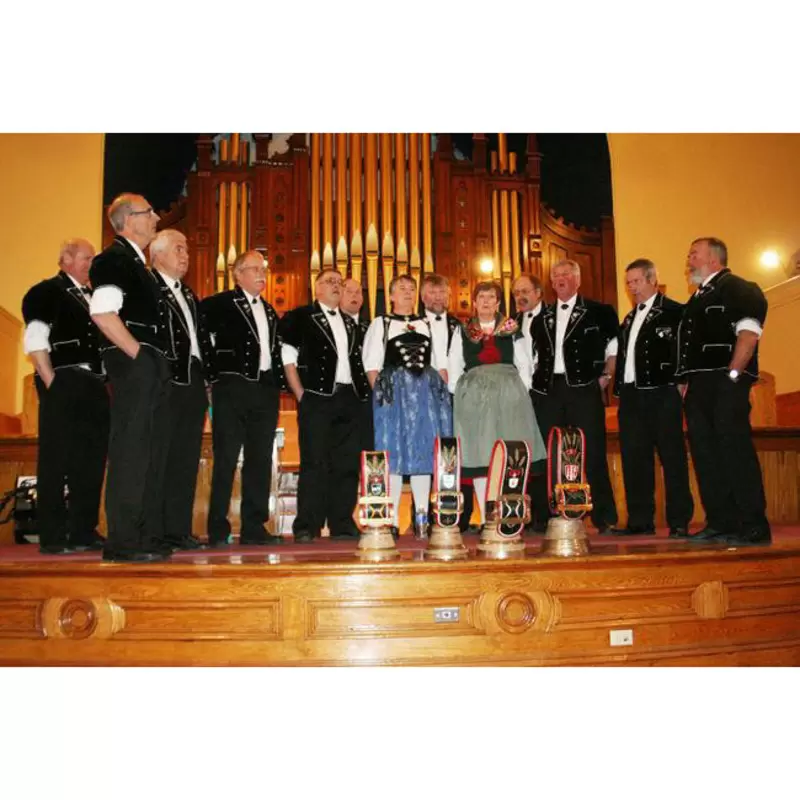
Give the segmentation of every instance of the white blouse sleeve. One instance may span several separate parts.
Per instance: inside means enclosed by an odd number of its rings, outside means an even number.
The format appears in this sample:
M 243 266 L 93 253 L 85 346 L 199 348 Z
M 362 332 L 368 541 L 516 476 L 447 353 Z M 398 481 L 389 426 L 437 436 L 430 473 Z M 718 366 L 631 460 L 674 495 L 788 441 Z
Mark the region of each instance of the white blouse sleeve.
M 430 336 L 431 358 L 431 364 L 432 368 L 438 371 L 448 369 L 447 354 L 442 354 L 437 346 L 432 324 L 427 321 L 427 331 Z
M 530 391 L 532 382 L 532 355 L 529 351 L 529 348 L 524 337 L 520 337 L 514 341 L 514 363 L 527 390 Z
M 465 364 L 463 354 L 463 349 L 461 328 L 459 327 L 454 331 L 450 347 L 448 361 L 448 388 L 450 392 L 454 394 L 459 379 L 463 373 Z
M 380 371 L 383 366 L 385 357 L 384 336 L 384 318 L 381 316 L 377 316 L 370 325 L 365 335 L 362 351 L 362 358 L 365 371 Z

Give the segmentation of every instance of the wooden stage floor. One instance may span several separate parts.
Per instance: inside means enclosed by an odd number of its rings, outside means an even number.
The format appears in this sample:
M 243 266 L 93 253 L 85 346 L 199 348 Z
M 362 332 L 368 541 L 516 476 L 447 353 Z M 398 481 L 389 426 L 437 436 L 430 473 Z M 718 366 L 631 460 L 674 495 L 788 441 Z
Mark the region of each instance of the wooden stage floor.
M 97 553 L 42 557 L 35 546 L 0 547 L 0 665 L 800 665 L 800 526 L 774 526 L 772 546 L 743 548 L 691 545 L 659 536 L 618 539 L 591 537 L 591 555 L 564 560 L 540 555 L 542 537 L 530 537 L 525 558 L 492 562 L 474 557 L 475 537 L 464 537 L 472 555 L 466 562 L 442 563 L 425 559 L 424 544 L 401 536 L 399 560 L 380 564 L 361 563 L 352 544 L 325 540 L 311 545 L 286 545 L 265 548 L 239 547 L 176 554 L 168 563 L 138 566 L 103 563 Z

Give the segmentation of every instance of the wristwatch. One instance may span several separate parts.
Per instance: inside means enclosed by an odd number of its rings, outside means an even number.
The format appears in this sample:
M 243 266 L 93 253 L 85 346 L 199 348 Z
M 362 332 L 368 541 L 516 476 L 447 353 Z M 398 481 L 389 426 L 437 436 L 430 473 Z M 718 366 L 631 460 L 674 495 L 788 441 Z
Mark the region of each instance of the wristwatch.
M 731 369 L 728 374 L 729 379 L 733 382 L 737 382 L 739 378 L 740 374 L 739 370 L 733 369 Z

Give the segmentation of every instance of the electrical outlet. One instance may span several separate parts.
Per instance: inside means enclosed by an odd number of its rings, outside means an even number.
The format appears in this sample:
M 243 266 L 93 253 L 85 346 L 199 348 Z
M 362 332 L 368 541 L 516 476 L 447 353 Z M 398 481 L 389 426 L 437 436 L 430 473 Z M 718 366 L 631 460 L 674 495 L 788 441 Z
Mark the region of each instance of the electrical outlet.
M 458 607 L 441 607 L 434 609 L 434 621 L 438 623 L 450 623 L 459 621 L 460 613 Z
M 610 646 L 632 646 L 633 642 L 633 631 L 630 629 L 619 629 L 610 631 Z

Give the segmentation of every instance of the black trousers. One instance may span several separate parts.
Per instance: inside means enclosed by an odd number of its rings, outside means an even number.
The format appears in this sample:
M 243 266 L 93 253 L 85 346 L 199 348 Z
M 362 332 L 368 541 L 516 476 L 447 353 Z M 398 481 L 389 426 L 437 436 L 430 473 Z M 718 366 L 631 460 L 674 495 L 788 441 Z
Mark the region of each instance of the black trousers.
M 163 517 L 165 536 L 168 543 L 176 543 L 193 533 L 193 511 L 204 424 L 207 407 L 207 397 L 200 362 L 193 359 L 190 372 L 190 381 L 188 385 L 172 384 L 170 391 L 169 408 L 170 440 L 167 459 Z
M 87 545 L 98 524 L 99 507 L 108 446 L 109 426 L 109 400 L 104 381 L 83 368 L 59 368 L 48 390 L 37 374 L 35 383 L 39 398 L 39 440 L 37 474 L 37 520 L 41 546 Z M 68 489 L 68 497 L 65 502 L 65 484 Z
M 735 532 L 742 528 L 748 530 L 769 530 L 766 514 L 766 503 L 760 466 L 752 440 L 749 394 L 753 382 L 745 376 L 734 384 L 723 371 L 691 374 L 685 401 L 685 407 L 690 446 L 701 497 L 709 526 L 718 530 Z
M 692 517 L 694 505 L 689 486 L 688 462 L 682 426 L 682 402 L 677 386 L 667 386 L 648 389 L 637 389 L 633 383 L 621 386 L 618 417 L 621 455 L 628 514 L 628 526 L 653 527 L 655 512 L 655 452 L 657 451 L 662 465 L 666 494 L 666 517 L 669 527 L 687 527 Z
M 584 387 L 569 387 L 563 375 L 554 375 L 553 383 L 547 395 L 534 394 L 534 407 L 538 424 L 546 445 L 551 427 L 576 426 L 584 431 L 586 446 L 586 474 L 591 487 L 593 507 L 591 518 L 597 528 L 617 524 L 617 513 L 607 465 L 605 414 L 600 387 L 596 382 Z M 531 481 L 536 520 L 544 520 L 549 516 L 546 480 Z
M 109 350 L 103 357 L 111 386 L 110 433 L 108 453 L 109 461 L 106 490 L 106 511 L 108 523 L 107 549 L 110 555 L 140 551 L 153 551 L 164 545 L 163 504 L 166 466 L 170 437 L 169 415 L 170 369 L 167 360 L 155 350 L 143 345 L 134 360 L 118 349 Z
M 305 392 L 298 407 L 300 466 L 298 490 L 298 512 L 293 525 L 294 534 L 307 531 L 317 537 L 327 518 L 331 534 L 355 533 L 356 528 L 352 517 L 357 498 L 361 448 L 363 440 L 359 427 L 363 419 L 363 404 L 357 398 L 351 385 L 337 383 L 335 393 L 329 397 Z
M 212 432 L 214 459 L 208 521 L 208 537 L 210 543 L 221 543 L 231 534 L 231 528 L 228 516 L 237 461 L 243 447 L 243 461 L 241 479 L 241 518 L 240 543 L 261 541 L 266 533 L 264 526 L 268 519 L 273 447 L 278 418 L 280 392 L 273 375 L 270 371 L 262 374 L 258 381 L 251 381 L 237 375 L 222 375 L 212 390 Z

